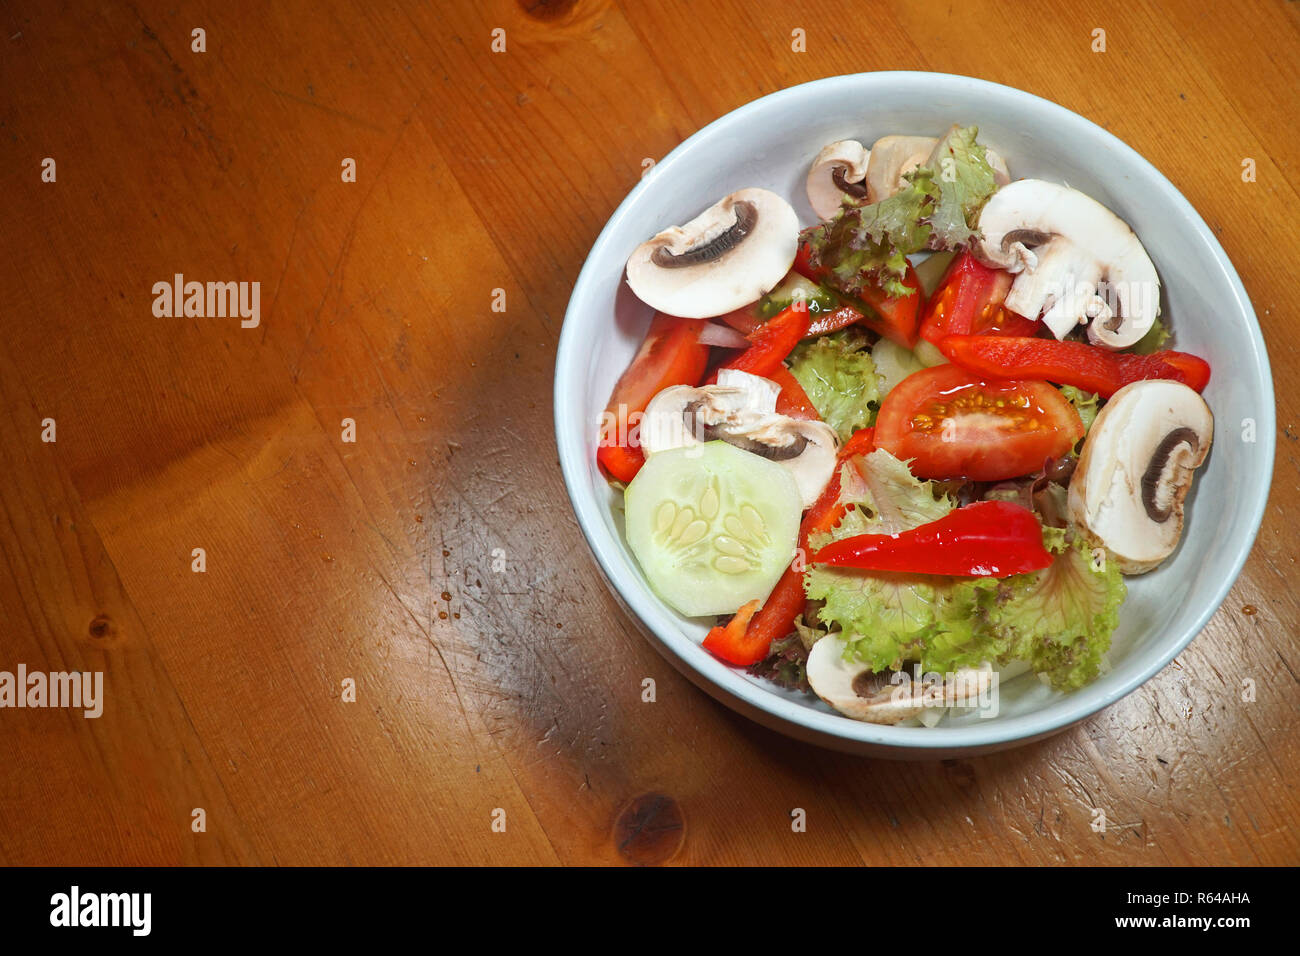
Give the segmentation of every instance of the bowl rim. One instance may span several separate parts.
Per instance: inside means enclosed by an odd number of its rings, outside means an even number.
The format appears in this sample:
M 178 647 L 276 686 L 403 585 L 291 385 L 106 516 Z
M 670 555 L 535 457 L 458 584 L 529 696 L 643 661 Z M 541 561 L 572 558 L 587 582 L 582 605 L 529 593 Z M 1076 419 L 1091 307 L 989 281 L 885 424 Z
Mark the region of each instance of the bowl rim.
M 652 173 L 634 186 L 606 222 L 587 255 L 570 295 L 558 344 L 552 400 L 557 449 L 567 493 L 585 539 L 618 603 L 630 612 L 639 628 L 653 637 L 653 643 L 670 661 L 715 697 L 752 719 L 754 709 L 776 719 L 781 732 L 792 733 L 778 724 L 788 722 L 803 731 L 795 736 L 825 735 L 842 742 L 880 748 L 945 751 L 991 747 L 1042 738 L 1072 726 L 1125 697 L 1165 668 L 1210 622 L 1240 574 L 1256 540 L 1268 502 L 1275 456 L 1275 393 L 1267 351 L 1254 309 L 1232 262 L 1200 214 L 1164 174 L 1124 141 L 1089 119 L 1053 101 L 1016 88 L 965 75 L 919 71 L 879 71 L 830 76 L 774 91 L 729 111 L 688 136 L 655 166 L 655 172 L 673 168 L 703 139 L 747 119 L 753 113 L 776 102 L 805 96 L 809 87 L 855 87 L 862 83 L 910 81 L 947 84 L 948 88 L 997 96 L 1063 114 L 1063 119 L 1083 127 L 1148 173 L 1186 220 L 1225 276 L 1250 335 L 1244 343 L 1263 374 L 1264 395 L 1255 432 L 1266 460 L 1249 489 L 1255 503 L 1250 513 L 1250 531 L 1241 538 L 1225 574 L 1201 612 L 1177 639 L 1123 681 L 1103 693 L 1088 693 L 1090 684 L 1028 714 L 956 727 L 915 728 L 871 724 L 809 707 L 753 683 L 705 651 L 661 608 L 654 605 L 644 580 L 636 590 L 624 586 L 621 570 L 612 559 L 596 495 L 582 493 L 590 465 L 585 460 L 585 435 L 571 424 L 573 416 L 563 409 L 563 386 L 578 373 L 583 352 L 572 320 L 584 286 L 598 281 L 592 267 L 594 255 L 619 227 L 631 207 L 659 178 Z

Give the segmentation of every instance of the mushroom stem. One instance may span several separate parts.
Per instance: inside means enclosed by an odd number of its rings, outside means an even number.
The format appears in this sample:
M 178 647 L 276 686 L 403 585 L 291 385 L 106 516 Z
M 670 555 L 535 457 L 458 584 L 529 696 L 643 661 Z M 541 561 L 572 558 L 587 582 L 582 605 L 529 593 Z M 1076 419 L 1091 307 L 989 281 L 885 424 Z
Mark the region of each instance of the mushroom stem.
M 809 202 L 815 214 L 823 221 L 834 217 L 847 199 L 859 202 L 867 198 L 868 190 L 865 180 L 869 155 L 859 142 L 843 140 L 829 144 L 821 150 L 813 162 L 806 181 L 806 188 Z

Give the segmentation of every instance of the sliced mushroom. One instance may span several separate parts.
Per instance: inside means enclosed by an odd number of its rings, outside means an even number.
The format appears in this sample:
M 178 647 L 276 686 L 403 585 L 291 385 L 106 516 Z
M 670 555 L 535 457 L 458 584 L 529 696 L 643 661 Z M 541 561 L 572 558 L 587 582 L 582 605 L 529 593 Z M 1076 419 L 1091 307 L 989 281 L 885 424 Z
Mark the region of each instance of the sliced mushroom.
M 1136 343 L 1151 327 L 1159 313 L 1159 280 L 1154 266 L 1134 232 L 1112 212 L 1086 194 L 1060 184 L 1033 179 L 1014 182 L 996 191 L 981 210 L 979 228 L 983 235 L 974 252 L 985 263 L 1018 274 L 1004 304 L 1013 311 L 1032 318 L 1040 316 L 1059 340 L 1079 324 L 1088 324 L 1088 336 L 1094 344 L 1119 349 Z
M 627 280 L 634 293 L 652 307 L 668 314 L 692 318 L 720 316 L 757 300 L 779 283 L 793 263 L 797 249 L 799 228 L 795 211 L 783 198 L 765 189 L 749 188 L 730 194 L 685 225 L 669 227 L 635 249 L 627 263 Z
M 1092 544 L 1109 548 L 1123 573 L 1140 574 L 1159 565 L 1176 548 L 1183 527 L 1183 503 L 1193 481 L 1194 471 L 1206 458 L 1213 438 L 1213 416 L 1202 397 L 1184 384 L 1165 380 L 1135 382 L 1117 391 L 1106 403 L 1090 429 L 1069 487 L 1069 512 L 1076 525 L 1083 528 Z
M 977 668 L 959 669 L 948 678 L 932 681 L 917 679 L 909 672 L 873 672 L 866 664 L 844 659 L 844 642 L 839 634 L 832 633 L 820 639 L 810 651 L 806 665 L 806 672 L 809 684 L 818 696 L 841 713 L 854 719 L 877 724 L 896 724 L 906 719 L 919 717 L 931 708 L 973 705 L 986 698 L 994 677 L 993 667 L 987 662 Z
M 810 506 L 825 487 L 834 469 L 838 442 L 835 431 L 823 422 L 800 420 L 777 414 L 775 408 L 779 388 L 772 381 L 740 371 L 721 369 L 717 385 L 699 387 L 673 386 L 658 393 L 648 406 L 640 426 L 640 446 L 648 454 L 718 439 L 779 463 L 790 472 L 799 488 L 804 507 Z
M 825 220 L 833 219 L 845 200 L 860 203 L 867 200 L 866 176 L 870 153 L 858 141 L 842 140 L 828 145 L 821 150 L 811 166 L 806 185 L 809 202 L 818 217 Z
M 868 201 L 875 203 L 896 193 L 907 185 L 904 175 L 921 166 L 929 167 L 939 176 L 942 157 L 938 152 L 946 137 L 886 136 L 876 141 L 870 150 L 867 175 Z M 993 170 L 995 183 L 1000 186 L 1010 183 L 1009 173 L 1005 160 L 993 149 L 986 146 L 986 158 Z
M 904 175 L 925 164 L 939 140 L 935 137 L 891 135 L 878 139 L 871 147 L 866 178 L 869 202 L 876 203 L 898 192 L 907 184 Z

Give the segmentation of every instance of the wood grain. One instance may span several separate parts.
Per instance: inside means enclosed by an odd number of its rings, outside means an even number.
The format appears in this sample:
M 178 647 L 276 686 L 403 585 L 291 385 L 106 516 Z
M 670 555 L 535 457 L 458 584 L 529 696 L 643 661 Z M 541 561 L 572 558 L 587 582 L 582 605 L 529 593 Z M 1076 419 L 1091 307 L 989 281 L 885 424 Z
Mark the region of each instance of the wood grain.
M 1239 864 L 1300 862 L 1296 796 L 1300 609 L 1295 590 L 1300 375 L 1290 291 L 1300 247 L 1294 64 L 1300 56 L 1300 4 L 1259 0 L 1224 14 L 1195 3 L 1104 2 L 1087 9 L 978 2 L 827 3 L 289 3 L 49 4 L 20 0 L 0 10 L 0 175 L 7 203 L 0 238 L 0 467 L 0 668 L 104 670 L 107 702 L 98 721 L 56 709 L 0 712 L 0 863 L 577 863 L 754 863 Z M 1254 555 L 1221 612 L 1178 660 L 1139 691 L 1066 734 L 1004 755 L 931 764 L 870 762 L 794 744 L 719 707 L 671 671 L 607 594 L 571 516 L 554 454 L 550 397 L 554 350 L 568 293 L 594 237 L 643 168 L 714 117 L 778 88 L 832 74 L 901 67 L 973 74 L 1041 94 L 1106 126 L 1153 161 L 1206 217 L 1236 264 L 1259 313 L 1276 373 L 1280 435 L 1273 494 Z M 261 325 L 251 330 L 228 318 L 155 318 L 151 286 L 172 277 L 261 282 Z M 1242 678 L 1257 680 L 1258 701 L 1239 702 Z M 807 833 L 791 832 L 791 809 L 807 811 Z M 43 157 L 57 160 L 57 182 L 40 181 Z M 1257 160 L 1257 182 L 1241 182 L 1242 158 Z M 642 678 L 657 681 L 656 703 L 641 702 Z M 357 182 L 340 181 L 343 158 L 356 159 Z M 43 419 L 57 421 L 57 443 L 40 441 Z M 1107 833 L 1091 830 L 1093 807 L 1106 809 Z M 807 53 L 791 51 L 793 29 L 807 31 Z M 206 29 L 206 52 L 191 51 L 193 28 Z M 1093 29 L 1106 30 L 1107 52 L 1091 51 Z M 356 443 L 342 442 L 343 418 L 356 420 Z M 343 679 L 356 681 L 356 703 L 340 700 Z M 505 29 L 506 52 L 491 52 L 493 29 Z M 207 571 L 191 572 L 196 547 L 206 549 Z M 206 831 L 192 831 L 193 808 L 206 810 Z

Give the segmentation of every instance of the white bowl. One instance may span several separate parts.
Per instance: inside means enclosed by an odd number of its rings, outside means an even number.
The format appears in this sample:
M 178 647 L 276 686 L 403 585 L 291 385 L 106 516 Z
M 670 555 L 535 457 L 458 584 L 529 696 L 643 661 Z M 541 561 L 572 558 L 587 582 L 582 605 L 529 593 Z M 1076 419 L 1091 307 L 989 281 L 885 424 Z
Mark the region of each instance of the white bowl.
M 1166 666 L 1202 629 L 1221 604 L 1246 560 L 1264 513 L 1273 465 L 1275 432 L 1273 388 L 1265 346 L 1251 304 L 1225 252 L 1192 206 L 1158 170 L 1112 134 L 1056 104 L 1011 88 L 961 76 L 913 72 L 885 72 L 832 77 L 781 91 L 749 103 L 695 133 L 658 164 L 616 210 L 591 250 L 569 301 L 558 351 L 554 392 L 557 445 L 566 485 L 581 528 L 612 590 L 664 655 L 693 682 L 729 707 L 789 736 L 846 751 L 900 758 L 965 756 L 1011 747 L 1058 733 L 1128 694 Z M 685 222 L 719 198 L 741 187 L 765 187 L 791 199 L 804 225 L 816 221 L 803 191 L 810 160 L 825 143 L 850 137 L 868 143 L 889 133 L 939 134 L 954 122 L 979 125 L 982 141 L 1001 152 L 1013 175 L 1065 182 L 1100 200 L 1134 228 L 1158 268 L 1164 289 L 1164 315 L 1175 330 L 1177 347 L 1208 359 L 1214 372 L 1205 396 L 1216 417 L 1216 440 L 1190 497 L 1183 540 L 1176 554 L 1156 571 L 1128 580 L 1129 592 L 1108 658 L 1111 669 L 1092 684 L 1069 694 L 1054 693 L 1029 675 L 1004 684 L 997 717 L 967 717 L 936 728 L 871 725 L 842 717 L 814 698 L 787 691 L 722 664 L 699 646 L 707 623 L 680 617 L 651 592 L 622 535 L 621 496 L 610 489 L 596 466 L 597 421 L 615 383 L 641 341 L 652 314 L 625 286 L 624 263 L 635 246 L 664 227 Z

